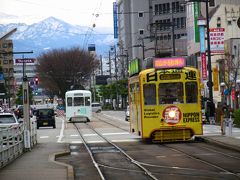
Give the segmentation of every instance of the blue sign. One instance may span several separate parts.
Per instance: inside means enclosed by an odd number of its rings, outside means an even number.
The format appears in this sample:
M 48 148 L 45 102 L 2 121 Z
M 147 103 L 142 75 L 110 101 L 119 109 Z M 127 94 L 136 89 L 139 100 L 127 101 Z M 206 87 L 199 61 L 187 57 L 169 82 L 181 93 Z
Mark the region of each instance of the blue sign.
M 0 81 L 4 80 L 4 78 L 3 74 L 0 74 Z
M 200 40 L 200 51 L 201 53 L 205 53 L 206 49 L 205 48 L 205 27 L 203 26 L 199 26 Z
M 117 21 L 118 23 L 117 14 L 117 2 L 113 2 L 113 19 L 114 23 L 113 21 L 114 25 L 114 38 L 117 39 L 118 37 L 118 26 Z

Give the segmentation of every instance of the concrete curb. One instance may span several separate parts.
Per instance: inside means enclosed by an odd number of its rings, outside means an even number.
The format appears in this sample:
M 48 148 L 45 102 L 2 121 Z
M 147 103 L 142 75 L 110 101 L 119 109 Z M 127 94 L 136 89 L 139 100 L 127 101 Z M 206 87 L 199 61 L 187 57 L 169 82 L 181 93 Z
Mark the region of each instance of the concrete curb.
M 211 138 L 205 137 L 200 137 L 200 139 L 203 139 L 201 140 L 207 143 L 213 144 L 224 148 L 230 149 L 235 151 L 240 152 L 240 151 L 239 147 L 229 144 L 215 140 Z
M 56 161 L 56 158 L 68 155 L 70 155 L 70 151 L 63 151 L 65 152 L 54 153 L 49 155 L 49 161 L 59 165 L 64 166 L 67 168 L 67 180 L 74 180 L 74 170 L 73 166 L 72 166 L 68 164 Z

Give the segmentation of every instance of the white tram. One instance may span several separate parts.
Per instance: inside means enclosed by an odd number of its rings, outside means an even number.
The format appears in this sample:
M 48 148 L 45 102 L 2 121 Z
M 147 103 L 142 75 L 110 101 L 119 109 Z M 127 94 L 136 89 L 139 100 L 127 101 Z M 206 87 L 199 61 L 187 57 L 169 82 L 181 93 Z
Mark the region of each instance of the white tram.
M 92 116 L 92 110 L 91 101 L 92 103 L 91 92 L 88 90 L 70 90 L 72 91 L 67 91 L 65 94 L 66 113 L 66 119 L 68 122 L 79 121 L 84 121 L 82 122 L 90 121 L 90 120 Z

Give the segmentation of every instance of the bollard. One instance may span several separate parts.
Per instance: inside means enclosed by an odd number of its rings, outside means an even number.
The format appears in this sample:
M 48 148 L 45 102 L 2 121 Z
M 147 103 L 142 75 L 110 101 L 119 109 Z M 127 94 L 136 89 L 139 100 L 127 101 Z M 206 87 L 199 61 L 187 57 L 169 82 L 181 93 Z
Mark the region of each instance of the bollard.
M 228 132 L 229 130 L 228 135 L 231 136 L 232 136 L 232 132 L 233 122 L 234 121 L 231 117 L 231 116 L 230 114 L 230 119 L 228 121 Z
M 222 132 L 222 135 L 225 135 L 226 133 L 227 120 L 228 121 L 225 117 L 222 122 L 221 128 Z
M 221 117 L 221 134 L 224 135 L 225 135 L 225 121 L 223 115 L 221 115 L 220 119 Z

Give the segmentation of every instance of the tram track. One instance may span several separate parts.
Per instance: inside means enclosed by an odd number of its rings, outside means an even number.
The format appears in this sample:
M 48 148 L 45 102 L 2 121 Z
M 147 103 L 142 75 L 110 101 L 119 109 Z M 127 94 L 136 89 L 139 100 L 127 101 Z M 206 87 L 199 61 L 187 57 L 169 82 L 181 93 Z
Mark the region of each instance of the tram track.
M 184 148 L 182 144 L 181 143 L 181 148 L 178 144 L 176 145 L 167 144 L 161 145 L 170 149 L 173 151 L 180 153 L 184 155 L 201 163 L 203 163 L 214 168 L 218 170 L 220 174 L 226 174 L 234 176 L 236 178 L 240 179 L 240 174 L 239 172 L 235 172 L 226 166 L 224 167 L 223 163 L 217 161 L 211 162 L 211 159 L 205 158 L 208 156 L 213 156 L 216 155 L 212 153 L 217 153 L 219 157 L 222 157 L 222 159 L 226 158 L 225 162 L 227 161 L 231 162 L 234 158 L 234 161 L 236 161 L 236 165 L 240 158 L 238 156 L 230 155 L 226 153 L 222 152 L 218 150 L 213 150 L 215 149 L 203 146 L 202 147 L 202 143 L 199 143 L 199 146 L 195 146 L 198 143 L 192 143 L 195 145 L 193 146 L 192 147 L 191 143 L 185 143 L 186 145 Z M 204 148 L 204 150 L 208 150 L 210 152 L 198 153 L 193 153 L 193 149 L 196 149 L 197 147 L 199 152 L 201 152 Z M 192 148 L 192 151 L 187 150 L 186 146 Z M 228 160 L 226 159 L 229 158 Z
M 113 143 L 106 138 L 102 135 L 89 124 L 87 123 L 85 124 L 86 128 L 90 129 L 93 132 L 98 136 L 106 142 L 104 143 L 97 143 L 99 144 L 94 143 L 94 145 L 87 142 L 81 129 L 76 122 L 75 124 L 74 122 L 74 126 L 77 130 L 83 143 L 89 154 L 91 158 L 93 163 L 97 170 L 101 179 L 108 179 L 109 174 L 112 174 L 106 171 L 111 170 L 120 171 L 122 175 L 122 171 L 128 172 L 126 177 L 132 176 L 136 177 L 140 175 L 140 176 L 142 180 L 143 175 L 147 177 L 144 179 L 152 179 L 157 180 L 157 178 L 149 171 L 138 162 L 136 161 L 122 149 L 117 145 Z M 110 163 L 113 156 L 116 156 L 118 162 L 116 167 L 116 162 Z M 107 160 L 106 152 L 110 158 Z M 122 167 L 118 165 L 123 165 Z M 115 175 L 110 175 L 113 176 Z M 112 176 L 111 179 L 113 178 Z

